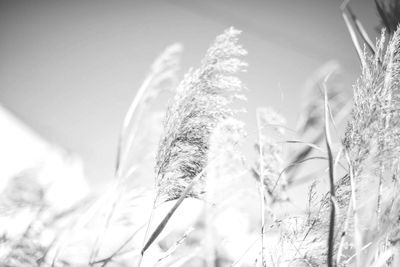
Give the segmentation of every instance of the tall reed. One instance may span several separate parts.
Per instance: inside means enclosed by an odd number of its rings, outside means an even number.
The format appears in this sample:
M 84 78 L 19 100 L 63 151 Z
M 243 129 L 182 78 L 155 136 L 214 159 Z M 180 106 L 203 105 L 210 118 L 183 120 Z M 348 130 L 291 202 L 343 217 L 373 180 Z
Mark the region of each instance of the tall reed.
M 195 70 L 190 70 L 178 87 L 176 95 L 167 112 L 164 124 L 164 134 L 160 143 L 157 157 L 156 174 L 158 197 L 163 201 L 177 199 L 193 178 L 201 172 L 207 163 L 210 134 L 219 121 L 230 116 L 235 112 L 229 105 L 233 100 L 244 97 L 240 94 L 243 88 L 242 82 L 232 74 L 244 70 L 246 64 L 239 58 L 247 53 L 238 43 L 239 30 L 231 28 L 216 38 L 215 42 L 208 50 L 199 68 Z M 199 198 L 204 191 L 204 175 L 201 176 L 198 184 L 188 195 Z

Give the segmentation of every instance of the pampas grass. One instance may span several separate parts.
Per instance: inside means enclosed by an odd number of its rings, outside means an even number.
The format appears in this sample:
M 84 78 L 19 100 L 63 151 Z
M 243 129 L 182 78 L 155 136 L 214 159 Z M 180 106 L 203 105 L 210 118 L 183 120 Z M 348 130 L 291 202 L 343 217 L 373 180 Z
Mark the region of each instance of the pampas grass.
M 247 65 L 238 58 L 247 54 L 241 46 L 237 44 L 239 31 L 231 27 L 221 35 L 217 37 L 214 43 L 208 50 L 198 70 L 190 70 L 178 87 L 173 103 L 167 111 L 164 126 L 164 135 L 161 140 L 157 156 L 156 167 L 156 184 L 157 192 L 153 211 L 156 204 L 171 200 L 178 200 L 174 206 L 150 236 L 148 241 L 143 245 L 142 255 L 164 228 L 175 211 L 183 201 L 186 196 L 200 198 L 204 191 L 204 185 L 205 167 L 208 162 L 208 152 L 211 133 L 219 122 L 232 116 L 236 111 L 229 107 L 233 100 L 244 98 L 240 93 L 243 87 L 241 81 L 236 77 L 231 75 L 242 70 Z M 153 218 L 149 218 L 149 226 Z
M 361 62 L 361 74 L 353 87 L 353 99 L 349 102 L 344 95 L 335 61 L 324 65 L 309 79 L 307 94 L 296 130 L 291 131 L 284 117 L 270 107 L 256 109 L 257 134 L 255 167 L 251 168 L 243 150 L 246 145 L 246 126 L 239 118 L 236 100 L 242 100 L 245 87 L 237 75 L 248 66 L 240 59 L 247 53 L 238 42 L 240 31 L 230 27 L 217 37 L 206 53 L 198 68 L 189 70 L 178 85 L 178 74 L 181 46 L 177 44 L 167 48 L 155 62 L 124 117 L 117 147 L 115 179 L 109 191 L 100 195 L 90 194 L 87 198 L 61 208 L 49 201 L 48 188 L 41 183 L 40 173 L 24 172 L 11 180 L 0 196 L 0 222 L 16 221 L 14 229 L 1 226 L 0 255 L 1 266 L 194 266 L 263 266 L 400 266 L 400 199 L 399 195 L 400 121 L 400 29 L 394 26 L 397 5 L 376 1 L 379 13 L 387 29 L 374 46 L 346 1 L 341 9 Z M 299 208 L 293 188 L 308 182 L 307 204 L 304 209 Z M 164 92 L 174 93 L 166 109 L 154 103 Z M 150 179 L 155 182 L 152 189 L 135 188 L 140 182 Z M 362 50 L 357 34 L 361 36 L 368 49 Z M 344 134 L 339 124 L 347 117 Z M 306 172 L 302 167 L 305 162 L 313 163 Z M 351 115 L 346 115 L 351 104 Z
M 367 204 L 375 211 L 374 219 L 370 221 L 370 226 L 379 229 L 380 220 L 382 216 L 382 197 L 384 184 L 397 184 L 398 154 L 398 120 L 399 116 L 398 95 L 398 86 L 399 70 L 398 65 L 399 31 L 396 31 L 391 39 L 386 44 L 383 33 L 378 45 L 378 54 L 372 57 L 365 54 L 364 59 L 366 63 L 362 71 L 362 75 L 354 87 L 354 104 L 352 114 L 352 119 L 349 123 L 345 135 L 344 144 L 348 154 L 349 164 L 352 170 L 350 174 L 353 181 L 351 185 L 347 184 L 347 188 L 352 188 L 353 202 L 353 210 L 357 207 L 356 201 L 361 205 L 372 196 L 376 196 L 376 203 Z M 355 242 L 366 244 L 367 238 L 356 237 L 364 234 L 360 228 L 362 222 L 357 220 L 355 215 Z M 359 265 L 361 260 L 361 253 L 360 248 L 364 244 L 358 244 L 357 259 Z M 384 177 L 392 177 L 391 181 Z M 379 249 L 374 252 L 380 254 Z M 370 189 L 377 188 L 375 192 Z M 383 242 L 377 240 L 374 242 Z
M 165 201 L 179 198 L 183 191 L 194 177 L 199 174 L 207 163 L 208 144 L 211 132 L 219 121 L 231 115 L 235 111 L 227 106 L 236 98 L 239 98 L 243 86 L 240 80 L 231 74 L 241 71 L 247 65 L 238 58 L 246 54 L 245 50 L 237 44 L 239 31 L 231 27 L 221 35 L 217 37 L 215 43 L 210 47 L 205 56 L 200 67 L 196 70 L 189 71 L 179 86 L 173 104 L 168 108 L 164 124 L 164 135 L 161 141 L 157 157 L 156 174 L 158 197 Z M 203 177 L 199 177 L 199 182 L 188 195 L 195 197 L 200 197 L 204 190 L 202 183 Z

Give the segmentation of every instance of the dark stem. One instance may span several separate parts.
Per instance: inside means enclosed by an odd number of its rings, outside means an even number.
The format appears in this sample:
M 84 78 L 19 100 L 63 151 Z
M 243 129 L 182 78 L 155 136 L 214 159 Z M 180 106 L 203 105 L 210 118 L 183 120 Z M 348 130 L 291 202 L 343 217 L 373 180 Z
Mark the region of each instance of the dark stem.
M 331 141 L 329 129 L 329 110 L 327 92 L 326 85 L 324 81 L 324 97 L 325 103 L 324 107 L 325 111 L 325 135 L 327 151 L 328 156 L 329 172 L 330 196 L 331 207 L 330 214 L 329 233 L 328 240 L 328 244 L 327 267 L 333 267 L 334 241 L 335 219 L 336 212 L 335 203 L 335 195 L 334 172 L 334 161 L 331 148 Z M 330 76 L 328 75 L 325 81 Z

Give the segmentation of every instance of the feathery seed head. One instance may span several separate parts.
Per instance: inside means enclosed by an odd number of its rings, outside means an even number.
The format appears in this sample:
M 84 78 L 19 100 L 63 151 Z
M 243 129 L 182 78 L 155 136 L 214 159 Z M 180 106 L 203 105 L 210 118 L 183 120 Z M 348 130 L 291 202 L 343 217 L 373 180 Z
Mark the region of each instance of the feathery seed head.
M 190 181 L 202 172 L 207 163 L 209 146 L 209 139 L 212 131 L 216 126 L 218 122 L 233 115 L 236 111 L 228 106 L 237 98 L 240 98 L 240 93 L 244 87 L 240 80 L 232 75 L 247 66 L 238 58 L 246 54 L 245 50 L 237 44 L 239 32 L 231 27 L 221 35 L 217 37 L 214 43 L 208 50 L 199 68 L 195 70 L 190 70 L 178 87 L 174 101 L 168 109 L 164 123 L 164 134 L 159 147 L 156 166 L 156 176 L 159 196 L 164 200 L 177 199 Z M 204 190 L 203 186 L 204 172 L 198 184 L 189 195 L 198 198 Z
M 381 41 L 378 42 L 378 49 L 382 54 L 382 62 L 380 63 L 373 57 L 365 55 L 365 61 L 367 66 L 363 68 L 362 75 L 353 88 L 354 90 L 354 101 L 351 120 L 348 124 L 345 134 L 344 145 L 349 151 L 352 163 L 356 168 L 355 172 L 360 172 L 364 165 L 363 163 L 371 156 L 374 162 L 382 162 L 383 157 L 388 164 L 393 165 L 393 160 L 400 156 L 398 149 L 400 144 L 399 140 L 400 132 L 399 124 L 400 120 L 400 56 L 400 32 L 398 29 L 386 45 Z M 373 156 L 372 151 L 376 152 Z

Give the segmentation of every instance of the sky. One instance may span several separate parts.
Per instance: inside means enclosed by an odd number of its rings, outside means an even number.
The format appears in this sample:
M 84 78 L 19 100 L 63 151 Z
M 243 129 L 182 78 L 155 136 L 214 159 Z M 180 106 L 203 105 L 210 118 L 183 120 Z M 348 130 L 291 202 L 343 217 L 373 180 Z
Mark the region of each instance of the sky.
M 112 179 L 116 152 L 117 139 L 125 113 L 152 62 L 165 47 L 178 41 L 184 45 L 182 74 L 190 67 L 197 67 L 207 48 L 217 35 L 230 26 L 242 30 L 241 42 L 249 53 L 245 60 L 249 63 L 248 72 L 241 77 L 249 89 L 247 93 L 248 102 L 244 104 L 248 111 L 244 119 L 251 132 L 255 127 L 255 108 L 261 106 L 271 106 L 283 114 L 291 126 L 295 125 L 301 107 L 307 79 L 319 66 L 334 58 L 342 67 L 343 77 L 350 96 L 351 84 L 355 81 L 360 69 L 358 60 L 339 10 L 340 0 L 312 0 L 248 1 L 230 0 L 208 1 L 177 0 L 151 1 L 46 1 L 9 0 L 0 2 L 0 104 L 6 108 L 49 142 L 59 145 L 83 159 L 87 178 L 94 183 L 101 183 Z M 370 35 L 375 40 L 378 21 L 373 0 L 351 0 L 350 4 Z

